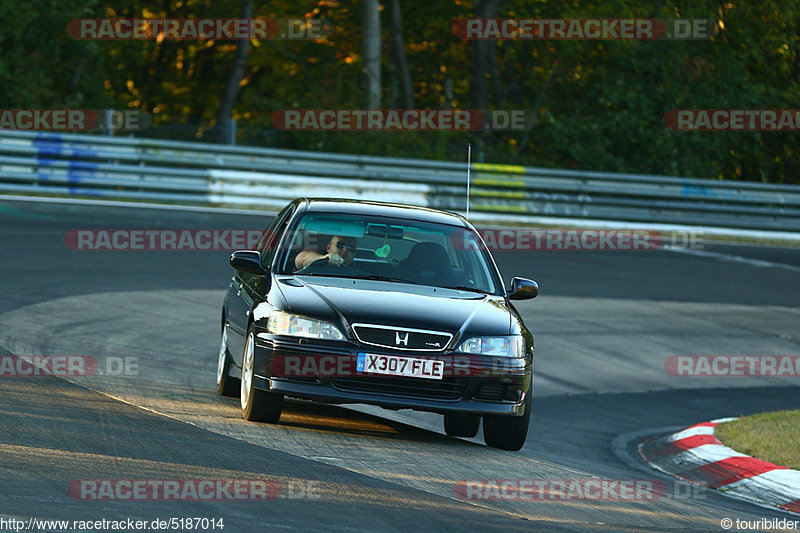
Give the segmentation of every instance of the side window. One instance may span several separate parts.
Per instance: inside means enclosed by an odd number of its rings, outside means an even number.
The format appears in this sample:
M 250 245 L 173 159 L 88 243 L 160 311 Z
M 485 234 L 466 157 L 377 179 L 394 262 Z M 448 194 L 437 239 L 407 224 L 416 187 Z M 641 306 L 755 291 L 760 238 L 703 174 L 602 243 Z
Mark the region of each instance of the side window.
M 258 243 L 257 248 L 261 253 L 262 257 L 262 263 L 266 265 L 270 264 L 278 243 L 289 222 L 291 215 L 294 211 L 293 206 L 289 206 L 278 214 L 268 228 L 266 229 Z

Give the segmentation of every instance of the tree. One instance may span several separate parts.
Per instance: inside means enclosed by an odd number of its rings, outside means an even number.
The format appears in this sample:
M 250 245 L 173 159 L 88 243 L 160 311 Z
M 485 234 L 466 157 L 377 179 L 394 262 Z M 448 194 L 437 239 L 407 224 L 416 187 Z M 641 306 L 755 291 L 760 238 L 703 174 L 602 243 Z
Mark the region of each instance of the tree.
M 391 0 L 391 7 L 390 11 L 391 19 L 391 39 L 393 55 L 393 73 L 399 87 L 399 91 L 401 104 L 405 109 L 414 109 L 414 98 L 411 77 L 406 54 L 402 29 L 402 16 L 400 0 Z
M 238 41 L 233 63 L 224 89 L 221 97 L 219 107 L 216 116 L 216 121 L 218 132 L 218 142 L 227 142 L 231 135 L 230 126 L 231 113 L 244 73 L 250 46 L 250 39 L 243 39 Z M 248 19 L 252 18 L 253 10 L 253 0 L 243 0 L 241 8 L 240 18 L 244 19 Z
M 365 104 L 368 109 L 378 109 L 381 105 L 381 41 L 380 8 L 378 0 L 362 0 L 363 42 L 363 67 Z

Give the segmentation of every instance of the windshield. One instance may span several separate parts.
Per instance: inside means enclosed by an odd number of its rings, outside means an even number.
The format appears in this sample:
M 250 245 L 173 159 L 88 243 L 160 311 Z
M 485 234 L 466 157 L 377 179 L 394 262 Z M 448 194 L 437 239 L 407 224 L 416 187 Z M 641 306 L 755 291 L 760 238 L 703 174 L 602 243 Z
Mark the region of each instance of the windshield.
M 286 244 L 278 263 L 277 273 L 314 276 L 329 276 L 392 281 L 494 294 L 498 294 L 498 277 L 495 268 L 474 232 L 459 226 L 359 215 L 343 215 L 332 213 L 306 213 L 283 240 Z

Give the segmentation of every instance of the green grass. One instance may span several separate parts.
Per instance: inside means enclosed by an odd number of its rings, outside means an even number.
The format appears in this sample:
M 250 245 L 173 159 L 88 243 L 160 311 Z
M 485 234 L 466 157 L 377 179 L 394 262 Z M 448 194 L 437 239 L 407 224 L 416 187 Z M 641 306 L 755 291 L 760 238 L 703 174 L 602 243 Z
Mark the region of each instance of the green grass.
M 721 424 L 716 427 L 715 436 L 727 446 L 737 451 L 778 465 L 796 469 L 800 469 L 800 410 L 774 412 L 758 414 L 741 418 L 735 421 Z

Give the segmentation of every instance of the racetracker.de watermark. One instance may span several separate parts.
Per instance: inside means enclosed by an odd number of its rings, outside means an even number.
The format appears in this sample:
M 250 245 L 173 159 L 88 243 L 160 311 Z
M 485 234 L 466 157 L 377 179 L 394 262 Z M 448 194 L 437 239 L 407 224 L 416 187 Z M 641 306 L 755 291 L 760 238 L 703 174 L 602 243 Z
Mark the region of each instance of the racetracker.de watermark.
M 78 355 L 0 355 L 0 377 L 41 377 L 46 376 L 65 377 L 110 376 L 135 376 L 139 374 L 139 357 L 127 357 L 107 356 L 99 359 L 92 356 Z
M 281 483 L 271 479 L 77 479 L 70 482 L 67 488 L 67 493 L 72 499 L 84 501 L 235 501 L 267 501 L 277 499 L 320 499 L 319 482 L 314 480 L 289 479 Z
M 496 131 L 529 129 L 534 119 L 533 112 L 522 109 L 471 110 L 444 109 L 440 110 L 404 109 L 384 109 L 380 110 L 358 109 L 280 109 L 271 114 L 271 123 L 274 128 L 284 131 L 373 131 L 396 132 L 421 131 L 474 131 L 487 130 Z
M 664 123 L 669 129 L 677 131 L 800 131 L 800 109 L 674 109 L 667 112 L 664 116 Z
M 674 248 L 691 249 L 703 249 L 704 232 L 692 231 L 664 231 L 628 229 L 480 228 L 479 232 L 488 250 L 495 251 L 644 251 Z M 261 248 L 270 235 L 262 230 L 184 229 L 73 229 L 66 233 L 63 240 L 68 249 L 75 251 L 228 251 Z M 449 238 L 454 249 L 474 249 L 477 245 L 470 233 L 456 231 Z M 302 243 L 302 249 L 318 249 L 322 235 L 307 233 Z
M 668 375 L 680 377 L 800 377 L 800 355 L 672 355 L 665 360 L 664 369 Z
M 525 365 L 524 360 L 504 357 L 480 356 L 465 354 L 430 357 L 412 357 L 389 356 L 377 354 L 363 354 L 363 357 L 353 356 L 319 355 L 275 355 L 270 362 L 270 370 L 273 377 L 372 377 L 381 378 L 387 375 L 429 378 L 502 375 L 523 370 Z
M 75 500 L 90 501 L 127 500 L 150 501 L 265 501 L 277 498 L 280 491 L 279 485 L 275 480 L 253 479 L 84 479 L 71 481 L 67 488 L 67 494 Z
M 328 20 L 307 18 L 285 19 L 261 18 L 172 18 L 158 19 L 144 18 L 122 19 L 81 18 L 71 20 L 66 27 L 67 33 L 71 38 L 80 40 L 266 40 L 287 39 L 312 40 L 321 39 L 333 33 L 333 26 Z
M 265 234 L 264 230 L 180 229 L 161 230 L 127 229 L 73 229 L 66 233 L 63 240 L 68 248 L 75 251 L 230 251 L 244 249 L 253 249 L 262 239 Z
M 715 35 L 719 29 L 715 19 L 665 19 L 643 18 L 567 18 L 545 19 L 515 18 L 461 18 L 454 21 L 452 28 L 455 35 L 464 40 L 674 40 L 709 39 Z
M 492 251 L 649 251 L 669 248 L 702 249 L 703 232 L 677 231 L 663 232 L 651 230 L 623 229 L 554 229 L 512 228 L 479 228 L 478 230 L 487 248 Z M 475 248 L 476 242 L 464 232 L 455 232 L 450 239 L 456 249 L 466 249 Z
M 108 109 L 104 110 L 94 109 L 0 109 L 0 130 L 47 131 L 93 131 L 102 130 L 139 131 L 149 128 L 153 123 L 151 115 L 141 110 L 134 109 L 118 110 Z
M 666 494 L 666 487 L 663 481 L 648 479 L 612 479 L 584 478 L 582 479 L 499 479 L 461 480 L 454 483 L 453 492 L 458 499 L 473 501 L 540 501 L 544 500 L 609 501 L 654 501 L 663 499 Z

